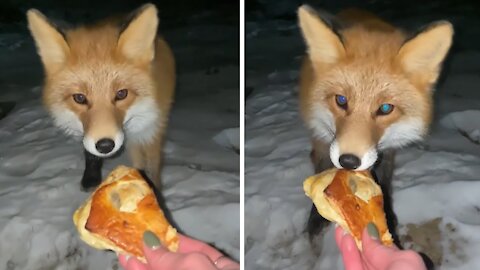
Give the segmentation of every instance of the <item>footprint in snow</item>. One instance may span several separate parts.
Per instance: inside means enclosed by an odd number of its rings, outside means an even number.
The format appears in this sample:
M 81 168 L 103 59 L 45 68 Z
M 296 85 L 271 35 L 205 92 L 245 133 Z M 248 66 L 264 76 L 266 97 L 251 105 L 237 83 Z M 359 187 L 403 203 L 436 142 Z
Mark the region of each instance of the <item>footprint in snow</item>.
M 228 149 L 232 149 L 235 153 L 239 154 L 240 152 L 240 145 L 239 128 L 228 128 L 230 129 L 225 129 L 218 133 L 213 137 L 213 141 L 217 143 L 219 145 Z
M 450 222 L 444 223 L 441 217 L 432 219 L 420 224 L 409 223 L 403 226 L 407 233 L 400 237 L 404 247 L 410 249 L 426 254 L 431 259 L 435 266 L 440 266 L 445 263 L 451 258 L 460 261 L 464 261 L 467 259 L 466 254 L 463 248 L 465 245 L 467 240 L 457 233 L 458 228 Z M 445 248 L 449 249 L 446 254 Z
M 31 173 L 37 169 L 39 165 L 39 159 L 37 155 L 29 152 L 25 152 L 9 157 L 5 157 L 0 164 L 0 170 L 10 175 L 15 176 L 25 176 Z
M 480 121 L 477 120 L 480 119 L 480 110 L 468 110 L 464 111 L 454 112 L 448 114 L 440 120 L 440 124 L 445 127 L 450 129 L 454 129 L 458 131 L 462 135 L 475 144 L 480 144 Z
M 256 137 L 245 142 L 245 154 L 251 157 L 262 157 L 267 155 L 271 153 L 277 147 L 276 142 L 270 137 L 266 136 L 262 136 L 260 137 Z

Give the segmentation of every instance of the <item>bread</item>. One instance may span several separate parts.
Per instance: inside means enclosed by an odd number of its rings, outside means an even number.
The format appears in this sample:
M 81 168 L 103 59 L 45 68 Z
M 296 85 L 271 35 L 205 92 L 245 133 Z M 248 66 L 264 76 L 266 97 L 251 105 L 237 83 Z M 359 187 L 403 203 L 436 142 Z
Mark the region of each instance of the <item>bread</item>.
M 307 196 L 312 199 L 320 215 L 329 220 L 336 223 L 353 236 L 359 249 L 362 249 L 361 240 L 362 232 L 370 221 L 375 224 L 379 231 L 380 239 L 383 244 L 390 246 L 394 242 L 388 228 L 383 207 L 383 195 L 380 186 L 373 179 L 368 171 L 353 171 L 341 170 L 333 168 L 308 178 L 303 182 L 304 190 Z
M 123 166 L 119 166 L 113 170 L 107 178 L 75 212 L 73 218 L 81 239 L 93 248 L 113 250 L 118 254 L 126 254 L 136 257 L 145 263 L 143 252 L 143 234 L 146 230 L 150 230 L 158 236 L 164 246 L 171 251 L 177 251 L 179 240 L 176 230 L 169 223 L 158 205 L 153 191 L 137 170 Z

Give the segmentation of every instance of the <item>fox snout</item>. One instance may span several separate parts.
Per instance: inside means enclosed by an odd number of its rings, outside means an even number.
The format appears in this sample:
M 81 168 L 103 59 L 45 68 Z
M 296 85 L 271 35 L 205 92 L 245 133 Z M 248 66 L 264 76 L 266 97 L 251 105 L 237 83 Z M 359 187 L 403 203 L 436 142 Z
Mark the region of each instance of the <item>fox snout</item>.
M 101 157 L 108 157 L 113 155 L 122 147 L 124 140 L 124 134 L 122 131 L 118 131 L 112 135 L 94 136 L 87 134 L 84 135 L 83 142 L 84 147 L 87 151 L 96 156 Z
M 106 110 L 104 111 L 91 111 L 88 115 L 84 122 L 84 133 L 83 144 L 86 150 L 92 154 L 99 157 L 108 157 L 114 155 L 122 146 L 124 142 L 124 134 L 121 123 L 121 119 L 117 119 L 117 115 Z
M 337 128 L 337 135 L 330 146 L 330 157 L 333 164 L 338 168 L 342 168 L 350 170 L 364 170 L 368 169 L 374 165 L 378 157 L 377 146 L 379 139 L 374 123 L 366 119 L 350 119 L 348 118 L 343 121 L 342 125 Z
M 355 169 L 361 166 L 361 159 L 355 155 L 353 154 L 341 154 L 339 158 L 339 164 L 344 168 L 351 169 Z
M 85 135 L 83 139 L 83 144 L 86 150 L 92 154 L 101 157 L 108 157 L 113 155 L 122 147 L 124 140 L 124 135 L 121 131 L 113 136 L 109 137 L 105 137 L 98 139 L 92 138 L 91 136 Z
M 342 148 L 336 139 L 330 146 L 330 158 L 333 164 L 338 168 L 342 168 L 350 170 L 364 170 L 368 169 L 374 165 L 377 160 L 378 156 L 377 150 L 375 146 L 370 147 L 364 151 L 342 151 Z
M 114 149 L 115 145 L 115 141 L 109 138 L 104 138 L 102 139 L 101 139 L 95 143 L 95 147 L 99 152 L 103 154 L 107 154 L 111 152 Z

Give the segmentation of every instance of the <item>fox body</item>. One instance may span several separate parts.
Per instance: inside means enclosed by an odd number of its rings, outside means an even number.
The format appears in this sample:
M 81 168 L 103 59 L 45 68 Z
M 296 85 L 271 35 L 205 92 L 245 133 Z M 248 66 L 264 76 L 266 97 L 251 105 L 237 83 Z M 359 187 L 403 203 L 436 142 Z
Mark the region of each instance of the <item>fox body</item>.
M 27 14 L 29 27 L 44 67 L 45 77 L 43 96 L 44 104 L 53 117 L 55 124 L 69 134 L 82 137 L 86 156 L 86 165 L 82 183 L 83 188 L 95 187 L 101 180 L 101 168 L 102 158 L 112 156 L 125 145 L 129 151 L 134 167 L 144 170 L 158 188 L 159 182 L 162 143 L 175 88 L 175 64 L 172 52 L 166 42 L 157 35 L 158 20 L 156 7 L 151 4 L 146 4 L 135 11 L 125 20 L 114 18 L 102 21 L 95 25 L 63 30 L 59 29 L 37 10 L 29 10 Z
M 307 48 L 307 52 L 302 65 L 300 79 L 300 111 L 306 127 L 310 130 L 313 150 L 311 156 L 317 172 L 333 166 L 353 170 L 373 169 L 385 195 L 385 209 L 392 226 L 395 222 L 390 200 L 390 181 L 393 170 L 394 150 L 423 139 L 428 131 L 433 109 L 432 102 L 433 88 L 439 75 L 442 63 L 452 43 L 453 29 L 451 24 L 445 21 L 434 22 L 413 35 L 396 28 L 370 13 L 352 9 L 341 12 L 334 17 L 330 15 L 322 15 L 307 6 L 301 6 L 298 11 L 299 23 Z M 310 236 L 318 234 L 325 223 L 313 206 L 308 226 Z

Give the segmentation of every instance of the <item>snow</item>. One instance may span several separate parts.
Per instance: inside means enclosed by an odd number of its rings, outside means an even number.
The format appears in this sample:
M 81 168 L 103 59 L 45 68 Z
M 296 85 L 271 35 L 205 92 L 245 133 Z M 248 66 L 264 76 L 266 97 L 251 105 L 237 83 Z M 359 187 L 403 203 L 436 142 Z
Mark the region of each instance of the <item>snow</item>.
M 314 173 L 310 160 L 310 140 L 298 114 L 297 87 L 299 61 L 305 49 L 294 20 L 256 19 L 252 15 L 246 25 L 246 85 L 253 90 L 247 99 L 245 109 L 246 129 L 245 147 L 245 269 L 251 270 L 282 269 L 344 269 L 333 236 L 333 225 L 328 228 L 321 244 L 323 248 L 320 256 L 314 254 L 305 231 L 307 219 L 312 202 L 304 193 L 302 186 L 304 179 Z M 449 16 L 448 12 L 425 17 L 425 13 L 409 15 L 411 11 L 387 10 L 382 14 L 396 14 L 399 24 L 415 28 L 433 18 L 449 18 L 457 23 L 458 34 L 455 41 L 455 46 L 445 67 L 445 73 L 435 92 L 435 116 L 430 135 L 425 142 L 412 145 L 398 152 L 393 183 L 394 208 L 400 223 L 399 232 L 407 247 L 424 252 L 440 265 L 437 269 L 477 269 L 480 264 L 478 253 L 480 249 L 480 143 L 480 92 L 478 88 L 480 81 L 480 51 L 478 30 L 479 18 L 471 16 Z
M 0 240 L 0 270 L 27 269 L 120 269 L 116 257 L 112 252 L 100 251 L 89 247 L 80 240 L 72 222 L 72 215 L 89 194 L 80 190 L 80 181 L 84 166 L 81 140 L 68 137 L 55 127 L 41 104 L 42 70 L 31 39 L 25 28 L 9 26 L 0 31 L 0 61 L 2 69 L 0 76 L 0 102 L 16 102 L 15 108 L 4 118 L 0 120 Z M 164 34 L 176 53 L 179 73 L 177 95 L 172 114 L 165 147 L 165 164 L 162 176 L 164 185 L 163 194 L 177 226 L 188 235 L 211 243 L 237 260 L 240 256 L 239 163 L 239 147 L 238 36 L 237 25 L 230 23 L 232 11 L 227 17 L 221 10 L 208 11 L 199 11 L 202 16 L 186 18 L 180 26 L 166 28 Z M 107 160 L 102 171 L 104 176 L 117 165 L 130 163 L 124 152 L 120 157 Z M 223 45 L 223 50 L 210 50 L 211 45 L 219 43 Z

